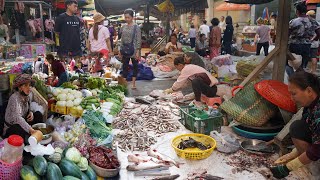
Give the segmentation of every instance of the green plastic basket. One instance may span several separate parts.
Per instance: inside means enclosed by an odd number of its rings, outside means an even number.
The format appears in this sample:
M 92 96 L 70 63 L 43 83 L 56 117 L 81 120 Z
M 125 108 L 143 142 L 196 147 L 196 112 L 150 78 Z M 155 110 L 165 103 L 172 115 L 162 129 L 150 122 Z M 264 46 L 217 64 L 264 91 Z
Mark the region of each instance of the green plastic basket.
M 215 116 L 205 116 L 201 113 L 193 106 L 183 106 L 181 107 L 180 108 L 180 115 L 181 117 L 180 122 L 188 129 L 196 133 L 204 134 L 209 135 L 211 131 L 215 130 L 219 131 L 220 128 L 223 124 L 223 118 L 221 113 L 220 112 Z M 194 116 L 199 114 L 199 117 Z

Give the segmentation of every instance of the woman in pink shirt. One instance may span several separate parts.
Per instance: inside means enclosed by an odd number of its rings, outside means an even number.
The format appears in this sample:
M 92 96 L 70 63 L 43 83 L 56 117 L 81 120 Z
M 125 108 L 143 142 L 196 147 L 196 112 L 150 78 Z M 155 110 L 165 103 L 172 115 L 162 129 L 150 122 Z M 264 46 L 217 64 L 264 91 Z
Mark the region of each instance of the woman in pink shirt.
M 219 54 L 220 49 L 221 45 L 221 38 L 222 38 L 221 34 L 221 30 L 219 26 L 219 20 L 217 18 L 213 18 L 211 22 L 213 27 L 210 33 L 209 45 L 210 49 L 210 59 L 211 59 L 218 56 Z
M 199 66 L 191 64 L 185 66 L 185 62 L 183 57 L 178 57 L 174 60 L 174 64 L 176 68 L 180 71 L 180 75 L 177 80 L 173 85 L 172 87 L 164 91 L 168 94 L 181 89 L 185 87 L 190 83 L 192 84 L 193 91 L 195 95 L 195 102 L 194 102 L 196 106 L 200 106 L 202 105 L 201 100 L 201 94 L 203 94 L 207 96 L 208 97 L 215 97 L 217 92 L 217 87 L 216 85 L 219 81 L 215 78 L 207 71 L 203 68 Z
M 90 29 L 89 34 L 89 48 L 92 54 L 94 55 L 98 55 L 101 51 L 106 52 L 108 52 L 103 55 L 108 56 L 113 56 L 113 53 L 111 48 L 110 37 L 110 33 L 107 27 L 105 27 L 102 25 L 105 19 L 105 18 L 102 14 L 98 13 L 97 13 L 93 16 L 94 22 L 94 24 L 93 28 Z M 109 57 L 104 57 L 107 58 Z

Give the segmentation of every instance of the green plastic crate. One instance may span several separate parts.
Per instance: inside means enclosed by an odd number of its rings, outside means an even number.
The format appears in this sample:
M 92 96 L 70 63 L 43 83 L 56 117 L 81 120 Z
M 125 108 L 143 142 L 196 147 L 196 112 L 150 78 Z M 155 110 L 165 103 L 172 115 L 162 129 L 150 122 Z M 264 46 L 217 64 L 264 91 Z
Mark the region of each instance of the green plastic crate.
M 196 133 L 204 134 L 209 135 L 211 131 L 215 130 L 220 131 L 220 128 L 223 124 L 223 117 L 221 113 L 220 112 L 215 116 L 208 116 L 206 119 L 205 116 L 202 116 L 202 119 L 192 115 L 193 114 L 197 114 L 202 115 L 198 113 L 200 112 L 194 112 L 198 110 L 193 106 L 184 106 L 180 107 L 180 115 L 181 117 L 180 122 L 188 129 Z

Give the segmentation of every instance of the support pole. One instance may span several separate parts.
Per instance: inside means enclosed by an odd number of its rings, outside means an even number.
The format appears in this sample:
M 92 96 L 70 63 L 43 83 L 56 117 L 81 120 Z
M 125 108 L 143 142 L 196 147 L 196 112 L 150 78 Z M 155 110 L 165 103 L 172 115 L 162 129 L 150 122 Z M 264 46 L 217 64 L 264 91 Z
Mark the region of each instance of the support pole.
M 51 21 L 52 17 L 52 11 L 50 7 L 49 9 L 49 18 Z M 53 33 L 53 31 L 49 32 L 51 33 L 51 39 L 54 40 Z
M 39 3 L 40 14 L 41 24 L 42 35 L 43 43 L 45 42 L 44 30 L 43 17 L 43 8 L 42 10 L 43 6 L 42 8 L 42 3 Z
M 277 25 L 276 34 L 277 32 L 276 43 L 276 47 L 279 47 L 279 52 L 277 56 L 275 57 L 274 62 L 272 77 L 272 79 L 280 81 L 284 80 L 285 69 L 287 60 L 288 43 L 289 35 L 288 37 L 289 29 L 289 23 L 291 6 L 292 0 L 283 0 L 279 1 L 279 11 Z

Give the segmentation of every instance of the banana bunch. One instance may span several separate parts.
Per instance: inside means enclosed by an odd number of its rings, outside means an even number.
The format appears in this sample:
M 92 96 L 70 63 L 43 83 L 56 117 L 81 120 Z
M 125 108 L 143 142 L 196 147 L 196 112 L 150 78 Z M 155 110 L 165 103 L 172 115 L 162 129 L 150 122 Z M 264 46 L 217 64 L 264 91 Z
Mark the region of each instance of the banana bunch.
M 173 13 L 174 11 L 174 7 L 173 3 L 169 0 L 166 0 L 157 6 L 160 12 L 165 13 L 169 13 L 167 12 Z

